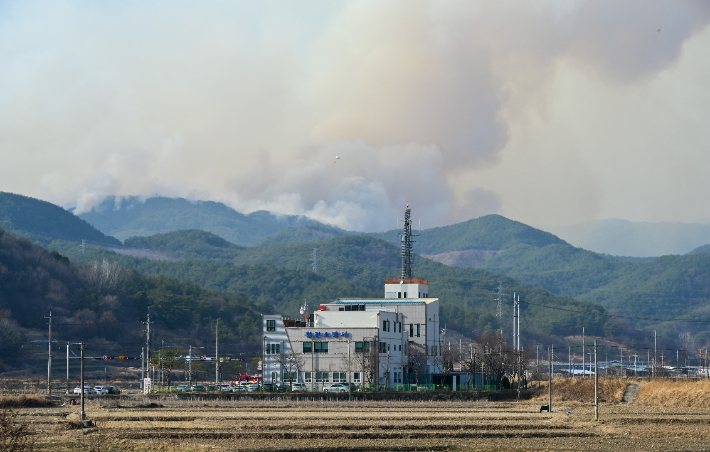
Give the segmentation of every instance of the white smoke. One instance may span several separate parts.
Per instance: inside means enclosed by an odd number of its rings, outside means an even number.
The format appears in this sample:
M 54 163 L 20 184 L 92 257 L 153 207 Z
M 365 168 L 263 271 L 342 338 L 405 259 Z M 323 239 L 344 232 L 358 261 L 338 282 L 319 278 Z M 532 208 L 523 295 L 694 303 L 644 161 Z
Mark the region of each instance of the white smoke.
M 112 196 L 157 194 L 223 201 L 244 212 L 262 209 L 306 216 L 353 230 L 389 230 L 407 201 L 422 215 L 427 228 L 501 210 L 506 202 L 486 180 L 477 181 L 476 172 L 500 165 L 502 150 L 511 143 L 511 124 L 532 108 L 544 112 L 547 93 L 561 62 L 596 79 L 627 86 L 643 83 L 677 62 L 684 43 L 708 25 L 710 2 L 588 1 L 567 2 L 405 1 L 379 2 L 236 2 L 207 4 L 123 2 L 117 4 L 43 3 L 21 2 L 0 6 L 0 145 L 2 188 L 63 203 L 74 200 L 80 213 Z M 589 196 L 588 205 L 599 204 L 599 196 Z

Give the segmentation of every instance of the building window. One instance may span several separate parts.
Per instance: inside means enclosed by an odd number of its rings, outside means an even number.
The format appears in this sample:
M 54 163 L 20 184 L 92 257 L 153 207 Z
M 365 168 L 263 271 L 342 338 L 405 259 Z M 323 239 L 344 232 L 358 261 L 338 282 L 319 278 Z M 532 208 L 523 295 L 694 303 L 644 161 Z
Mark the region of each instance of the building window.
M 273 371 L 271 375 L 272 375 L 272 382 L 277 382 L 277 372 Z
M 355 351 L 357 353 L 361 353 L 366 352 L 364 353 L 369 353 L 370 349 L 370 343 L 368 342 L 356 342 Z
M 280 353 L 280 344 L 266 344 L 266 354 L 276 354 Z
M 388 349 L 387 343 L 383 342 L 379 342 L 379 353 L 387 353 L 387 349 Z
M 266 321 L 267 331 L 272 332 L 276 330 L 276 320 L 268 320 Z
M 329 372 L 316 372 L 316 383 L 325 383 L 329 382 Z
M 336 383 L 342 382 L 346 382 L 346 373 L 342 372 L 334 372 L 333 375 L 333 382 Z
M 421 336 L 421 324 L 417 324 L 416 327 L 416 336 L 419 337 Z
M 353 375 L 353 382 L 358 383 L 362 382 L 361 381 L 361 373 L 359 372 L 354 372 Z
M 298 379 L 297 372 L 290 372 L 286 371 L 283 375 L 283 381 L 288 382 L 292 381 L 297 381 Z
M 304 382 L 307 383 L 311 383 L 311 372 L 304 372 Z
M 312 343 L 310 342 L 303 342 L 303 352 L 304 354 L 308 353 L 312 353 Z
M 414 335 L 414 324 L 410 324 L 410 326 L 409 337 L 413 337 Z
M 314 352 L 317 353 L 322 353 L 327 354 L 328 352 L 328 342 L 314 342 Z

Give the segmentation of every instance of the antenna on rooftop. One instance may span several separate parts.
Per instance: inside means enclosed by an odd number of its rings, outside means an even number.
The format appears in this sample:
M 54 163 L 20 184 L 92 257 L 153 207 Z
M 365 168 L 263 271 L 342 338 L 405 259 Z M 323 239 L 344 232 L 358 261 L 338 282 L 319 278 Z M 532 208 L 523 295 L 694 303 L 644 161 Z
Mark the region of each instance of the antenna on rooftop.
M 403 281 L 408 278 L 412 278 L 412 273 L 413 245 L 415 236 L 412 232 L 412 221 L 410 217 L 411 211 L 407 203 L 405 211 L 403 232 L 400 234 L 402 246 L 401 252 L 402 260 L 402 273 L 401 277 Z

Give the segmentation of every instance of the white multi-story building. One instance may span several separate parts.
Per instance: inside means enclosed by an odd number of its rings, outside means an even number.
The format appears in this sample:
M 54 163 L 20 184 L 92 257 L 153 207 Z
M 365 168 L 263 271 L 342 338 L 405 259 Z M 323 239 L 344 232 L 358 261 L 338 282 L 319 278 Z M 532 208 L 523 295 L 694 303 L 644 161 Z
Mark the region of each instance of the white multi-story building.
M 279 315 L 265 315 L 263 322 L 263 376 L 266 383 L 302 382 L 316 390 L 333 383 L 346 382 L 391 388 L 398 384 L 408 383 L 408 374 L 428 374 L 441 372 L 442 360 L 441 330 L 439 320 L 439 299 L 428 297 L 428 282 L 421 279 L 406 278 L 386 281 L 384 299 L 352 299 L 344 298 L 320 305 L 310 320 L 285 318 Z

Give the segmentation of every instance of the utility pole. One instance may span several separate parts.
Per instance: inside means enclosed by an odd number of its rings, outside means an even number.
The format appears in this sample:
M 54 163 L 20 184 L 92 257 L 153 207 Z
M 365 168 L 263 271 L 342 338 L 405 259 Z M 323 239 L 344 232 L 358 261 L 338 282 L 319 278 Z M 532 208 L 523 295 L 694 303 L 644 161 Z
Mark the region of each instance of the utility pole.
M 586 377 L 585 358 L 585 328 L 583 327 L 583 335 L 582 352 L 582 361 L 583 378 Z
M 146 372 L 148 374 L 148 378 L 150 378 L 150 352 L 151 348 L 150 329 L 150 324 L 152 323 L 150 320 L 150 314 L 148 311 L 147 317 L 147 321 L 144 323 L 147 325 L 146 334 L 145 360 Z M 141 383 L 141 387 L 143 390 L 143 394 L 146 394 L 145 381 L 144 379 Z
M 51 366 L 52 362 L 51 357 L 51 347 L 52 341 L 51 336 L 52 318 L 52 314 L 50 310 L 49 317 L 44 317 L 49 319 L 48 352 L 48 363 L 47 386 L 48 394 L 52 395 L 51 394 Z
M 548 344 L 547 349 L 547 412 L 552 414 L 552 350 Z
M 80 343 L 81 351 L 81 355 L 80 359 L 81 365 L 80 377 L 81 383 L 80 381 L 81 393 L 80 401 L 81 407 L 81 420 L 83 421 L 86 419 L 85 410 L 84 387 L 85 389 L 84 374 L 84 343 L 82 342 Z
M 144 389 L 143 387 L 145 383 L 145 368 L 143 367 L 145 363 L 145 347 L 141 347 L 141 382 L 140 387 L 143 388 L 143 391 L 145 394 L 145 387 Z
M 654 354 L 653 371 L 653 375 L 655 379 L 656 373 L 657 351 L 657 332 L 658 331 L 654 330 Z
M 216 322 L 216 327 L 215 348 L 215 365 L 216 369 L 215 380 L 215 384 L 219 384 L 219 371 L 218 350 L 218 329 L 219 319 L 217 319 Z
M 594 364 L 595 368 L 594 372 L 595 386 L 595 420 L 599 420 L 599 404 L 598 383 L 599 385 L 598 376 L 598 369 L 597 365 L 598 363 L 597 354 L 598 356 L 597 349 L 597 341 L 595 338 L 594 345 Z
M 68 394 L 70 393 L 69 378 L 69 349 L 70 345 L 68 342 L 67 346 L 66 363 L 66 393 Z
M 189 366 L 188 375 L 188 385 L 189 383 L 188 390 L 191 385 L 192 369 L 192 354 L 191 349 L 192 351 L 192 347 L 190 344 L 189 349 L 189 355 L 188 368 Z M 241 382 L 241 377 L 240 380 Z

